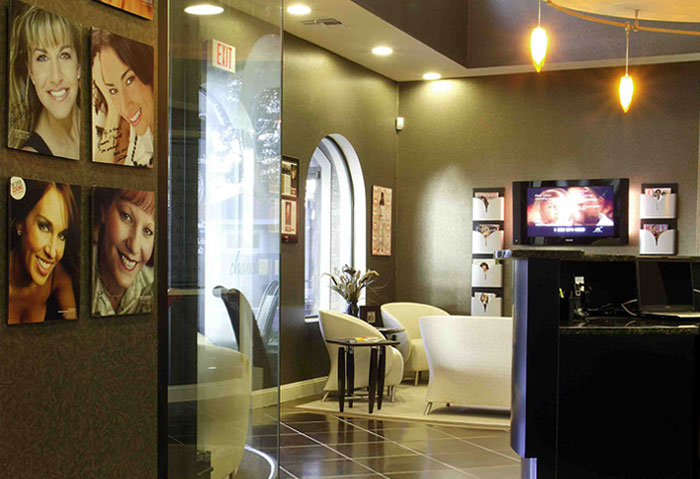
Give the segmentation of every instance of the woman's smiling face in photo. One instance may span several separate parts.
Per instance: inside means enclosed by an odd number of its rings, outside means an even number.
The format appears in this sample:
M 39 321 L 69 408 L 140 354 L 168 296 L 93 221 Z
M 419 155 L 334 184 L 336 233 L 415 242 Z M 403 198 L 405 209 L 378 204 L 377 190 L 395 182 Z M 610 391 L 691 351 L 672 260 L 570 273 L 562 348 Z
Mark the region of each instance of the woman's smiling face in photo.
M 100 59 L 103 75 L 103 79 L 107 87 L 111 100 L 116 106 L 122 118 L 128 121 L 139 136 L 145 134 L 148 128 L 152 129 L 154 116 L 153 92 L 151 87 L 141 81 L 133 70 L 121 60 L 113 48 L 108 47 L 102 49 L 100 53 Z
M 65 250 L 68 225 L 68 207 L 62 194 L 54 187 L 50 187 L 30 212 L 21 224 L 19 232 L 21 236 L 22 263 L 32 282 L 40 286 L 44 285 L 63 256 Z
M 36 45 L 31 47 L 28 68 L 30 80 L 34 86 L 38 98 L 43 107 L 50 115 L 59 120 L 67 118 L 75 107 L 79 89 L 79 83 L 80 67 L 75 49 L 65 42 L 61 42 L 64 44 L 47 46 L 43 45 Z
M 107 212 L 103 212 L 104 228 L 104 257 L 112 279 L 120 286 L 125 289 L 130 287 L 143 267 L 150 259 L 153 254 L 155 225 L 153 214 L 149 214 L 140 207 L 129 201 L 123 199 L 116 195 Z

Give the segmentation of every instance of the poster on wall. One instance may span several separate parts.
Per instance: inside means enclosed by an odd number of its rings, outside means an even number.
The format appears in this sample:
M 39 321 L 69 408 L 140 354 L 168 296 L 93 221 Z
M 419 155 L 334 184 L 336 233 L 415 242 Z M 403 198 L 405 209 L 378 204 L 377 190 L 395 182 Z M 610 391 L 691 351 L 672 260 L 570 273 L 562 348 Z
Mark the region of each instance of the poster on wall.
M 95 0 L 100 3 L 112 6 L 119 9 L 147 19 L 152 20 L 153 18 L 154 0 Z
M 282 198 L 281 202 L 282 216 L 282 241 L 288 243 L 297 242 L 297 199 Z
M 99 187 L 93 187 L 93 196 L 91 229 L 92 255 L 92 279 L 91 314 L 95 317 L 149 313 L 153 310 L 154 282 L 154 252 L 156 228 L 155 217 L 155 196 L 153 192 Z
M 298 183 L 298 161 L 287 157 L 283 157 L 281 165 L 281 178 L 282 190 L 281 195 L 288 196 L 295 198 L 297 197 Z
M 391 256 L 392 199 L 392 188 L 373 185 L 372 206 L 372 255 L 379 256 Z
M 78 314 L 80 279 L 80 187 L 66 184 L 12 177 L 9 186 L 9 237 L 8 260 L 9 269 L 8 290 L 8 324 L 12 325 L 77 319 Z
M 82 36 L 80 26 L 57 14 L 14 0 L 11 2 L 10 23 L 8 102 L 8 147 L 55 157 L 78 160 L 80 152 L 80 87 L 82 48 Z
M 92 117 L 92 162 L 152 168 L 154 159 L 155 116 L 154 87 L 154 47 L 112 33 L 106 30 L 93 27 L 91 51 L 92 93 L 91 105 Z

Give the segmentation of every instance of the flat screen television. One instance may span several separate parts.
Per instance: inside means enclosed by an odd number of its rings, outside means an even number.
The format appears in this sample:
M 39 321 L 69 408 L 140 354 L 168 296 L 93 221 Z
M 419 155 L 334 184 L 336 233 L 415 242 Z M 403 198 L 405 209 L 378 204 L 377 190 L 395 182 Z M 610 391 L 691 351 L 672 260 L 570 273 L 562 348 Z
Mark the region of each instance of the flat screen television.
M 628 245 L 628 223 L 629 179 L 617 179 L 566 180 L 522 181 L 513 183 L 513 243 L 523 245 Z

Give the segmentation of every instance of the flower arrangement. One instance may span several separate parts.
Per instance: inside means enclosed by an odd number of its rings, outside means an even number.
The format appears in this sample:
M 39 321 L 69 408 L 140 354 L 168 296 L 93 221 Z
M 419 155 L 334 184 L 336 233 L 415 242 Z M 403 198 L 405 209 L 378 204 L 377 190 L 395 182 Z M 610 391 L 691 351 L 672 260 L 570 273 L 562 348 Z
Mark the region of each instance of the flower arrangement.
M 380 274 L 373 270 L 368 270 L 363 274 L 359 271 L 347 265 L 344 265 L 340 274 L 324 273 L 323 276 L 329 276 L 331 280 L 330 288 L 342 296 L 348 304 L 347 313 L 357 315 L 357 304 L 362 290 L 372 284 Z

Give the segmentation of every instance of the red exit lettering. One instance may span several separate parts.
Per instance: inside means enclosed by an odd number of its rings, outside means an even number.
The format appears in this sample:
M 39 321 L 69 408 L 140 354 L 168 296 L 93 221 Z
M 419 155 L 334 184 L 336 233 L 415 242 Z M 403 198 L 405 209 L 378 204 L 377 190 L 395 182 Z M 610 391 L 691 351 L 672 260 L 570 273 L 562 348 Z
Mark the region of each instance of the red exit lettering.
M 230 69 L 231 67 L 232 48 L 228 46 L 221 44 L 217 44 L 217 64 L 225 68 Z

